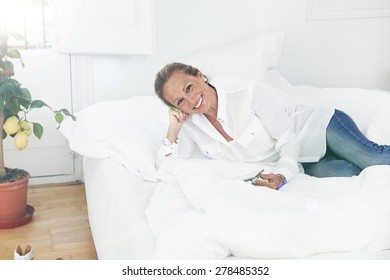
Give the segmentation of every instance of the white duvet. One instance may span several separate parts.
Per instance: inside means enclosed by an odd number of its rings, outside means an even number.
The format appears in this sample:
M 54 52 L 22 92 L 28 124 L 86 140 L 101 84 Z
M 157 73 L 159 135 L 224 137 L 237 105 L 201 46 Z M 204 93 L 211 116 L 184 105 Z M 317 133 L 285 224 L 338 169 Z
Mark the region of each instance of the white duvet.
M 242 180 L 265 167 L 267 172 L 272 171 L 272 166 L 267 166 L 211 160 L 192 160 L 177 160 L 166 164 L 159 170 L 160 182 L 146 210 L 147 219 L 157 241 L 155 259 L 220 259 L 229 256 L 259 258 L 292 258 L 309 256 L 314 254 L 334 252 L 369 251 L 390 249 L 390 166 L 374 166 L 366 169 L 360 175 L 349 178 L 315 178 L 300 173 L 279 191 L 261 187 L 255 187 Z

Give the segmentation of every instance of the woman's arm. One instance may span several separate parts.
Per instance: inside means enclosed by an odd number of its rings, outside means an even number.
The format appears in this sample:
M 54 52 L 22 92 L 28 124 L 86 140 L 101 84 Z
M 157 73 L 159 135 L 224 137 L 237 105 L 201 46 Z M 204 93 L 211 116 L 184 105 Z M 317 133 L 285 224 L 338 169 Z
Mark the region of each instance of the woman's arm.
M 173 107 L 171 107 L 168 112 L 169 112 L 169 124 L 167 132 L 166 137 L 170 142 L 175 142 L 177 139 L 180 132 L 182 126 L 189 116 L 188 114 L 184 113 L 180 110 Z
M 174 160 L 178 158 L 188 158 L 192 153 L 196 145 L 193 140 L 185 135 L 182 131 L 182 126 L 188 118 L 188 114 L 186 114 L 175 108 L 169 108 L 169 124 L 168 129 L 166 135 L 163 139 L 161 145 L 157 154 L 156 163 L 155 163 L 157 168 L 161 166 L 164 162 Z
M 278 98 L 278 93 L 276 89 L 259 83 L 253 86 L 254 95 L 253 106 L 255 113 L 262 122 L 270 135 L 276 140 L 275 150 L 279 153 L 280 156 L 275 173 L 284 176 L 285 180 L 288 181 L 299 172 L 298 161 L 300 150 L 300 146 L 296 135 L 294 131 L 293 123 L 291 118 L 288 114 L 288 108 L 282 105 Z M 280 184 L 278 177 L 266 179 L 275 181 L 275 184 Z

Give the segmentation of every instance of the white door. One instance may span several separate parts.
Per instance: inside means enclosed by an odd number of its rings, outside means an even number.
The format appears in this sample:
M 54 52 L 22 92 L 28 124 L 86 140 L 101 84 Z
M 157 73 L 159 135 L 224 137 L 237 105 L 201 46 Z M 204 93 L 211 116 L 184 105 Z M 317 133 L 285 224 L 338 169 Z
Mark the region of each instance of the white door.
M 65 139 L 57 128 L 57 124 L 54 118 L 54 114 L 48 108 L 44 107 L 40 109 L 36 109 L 28 114 L 28 120 L 32 122 L 39 122 L 44 128 L 44 132 L 42 137 L 39 141 L 33 134 L 29 138 L 29 146 L 24 150 L 20 151 L 14 147 L 13 140 L 10 136 L 4 141 L 5 151 L 5 166 L 13 168 L 21 168 L 27 170 L 30 174 L 32 178 L 30 184 L 37 184 L 56 183 L 73 181 L 79 179 L 79 172 L 76 168 L 77 164 L 74 155 L 70 150 Z M 26 64 L 24 69 L 18 61 L 14 61 L 15 69 L 15 78 L 22 83 L 22 86 L 28 88 L 33 98 L 42 100 L 54 109 L 66 108 L 72 111 L 71 78 L 71 65 L 69 55 L 63 55 L 59 54 L 53 49 L 21 50 L 23 62 Z

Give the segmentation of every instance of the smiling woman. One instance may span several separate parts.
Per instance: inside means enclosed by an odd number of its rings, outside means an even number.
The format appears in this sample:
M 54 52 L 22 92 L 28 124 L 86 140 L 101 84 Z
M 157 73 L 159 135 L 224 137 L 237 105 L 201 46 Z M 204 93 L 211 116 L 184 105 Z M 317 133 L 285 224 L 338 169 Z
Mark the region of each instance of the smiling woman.
M 217 93 L 215 87 L 209 83 L 207 77 L 195 67 L 176 62 L 167 65 L 158 73 L 155 82 L 155 89 L 156 93 L 164 103 L 171 107 L 169 111 L 169 118 L 170 122 L 166 137 L 164 140 L 165 146 L 172 147 L 171 143 L 177 143 L 177 139 L 182 126 L 191 114 L 203 114 L 223 137 L 227 142 L 231 142 L 233 139 L 225 130 L 217 117 L 218 101 Z M 172 156 L 172 152 L 169 148 L 167 151 L 162 153 L 166 157 L 167 155 Z M 164 160 L 158 159 L 159 162 Z
M 263 174 L 252 184 L 277 190 L 291 180 L 303 168 L 307 174 L 317 177 L 348 177 L 359 174 L 362 169 L 374 165 L 389 165 L 390 146 L 377 144 L 367 139 L 348 115 L 336 108 L 296 103 L 285 93 L 262 82 L 246 80 L 231 82 L 227 79 L 213 80 L 211 85 L 199 69 L 189 65 L 176 62 L 167 65 L 156 75 L 155 88 L 157 95 L 174 109 L 169 110 L 169 126 L 164 140 L 156 159 L 157 167 L 165 162 L 189 157 L 198 147 L 204 156 L 218 160 L 272 163 L 277 167 L 274 173 Z M 349 149 L 345 149 L 344 145 L 348 145 Z M 357 156 L 360 152 L 365 155 Z

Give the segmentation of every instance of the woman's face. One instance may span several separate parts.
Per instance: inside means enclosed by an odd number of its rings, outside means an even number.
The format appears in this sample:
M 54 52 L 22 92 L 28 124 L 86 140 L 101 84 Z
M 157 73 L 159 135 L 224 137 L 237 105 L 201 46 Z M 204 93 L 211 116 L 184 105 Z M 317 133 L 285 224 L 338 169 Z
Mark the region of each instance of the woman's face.
M 166 100 L 186 114 L 203 113 L 208 113 L 212 107 L 216 105 L 216 91 L 208 85 L 204 80 L 204 76 L 199 72 L 198 76 L 193 76 L 180 71 L 175 71 L 165 84 L 163 88 L 163 94 Z

